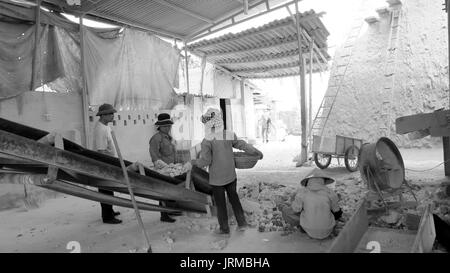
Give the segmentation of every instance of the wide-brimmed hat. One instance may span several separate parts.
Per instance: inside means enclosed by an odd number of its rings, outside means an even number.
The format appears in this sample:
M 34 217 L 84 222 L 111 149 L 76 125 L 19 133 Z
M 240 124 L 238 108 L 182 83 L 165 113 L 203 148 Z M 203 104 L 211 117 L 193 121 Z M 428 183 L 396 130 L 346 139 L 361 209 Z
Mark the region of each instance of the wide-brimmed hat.
M 301 185 L 306 187 L 307 183 L 308 182 L 310 178 L 314 178 L 314 177 L 318 178 L 322 178 L 324 179 L 324 183 L 325 185 L 330 184 L 335 182 L 336 181 L 332 178 L 325 175 L 321 170 L 317 169 L 315 169 L 311 174 L 306 177 L 301 181 Z
M 172 125 L 174 124 L 172 120 L 171 119 L 170 115 L 166 113 L 162 113 L 158 115 L 157 119 L 158 119 L 156 123 L 154 124 L 157 126 L 165 126 Z
M 96 115 L 97 116 L 112 114 L 117 112 L 111 104 L 107 104 L 105 103 L 99 107 L 98 112 Z

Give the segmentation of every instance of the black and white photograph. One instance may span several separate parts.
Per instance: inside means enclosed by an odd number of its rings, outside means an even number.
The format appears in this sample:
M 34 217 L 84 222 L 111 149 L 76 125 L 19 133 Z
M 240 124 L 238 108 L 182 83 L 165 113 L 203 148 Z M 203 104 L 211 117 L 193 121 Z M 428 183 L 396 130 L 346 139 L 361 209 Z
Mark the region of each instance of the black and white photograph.
M 369 257 L 381 256 L 372 253 L 448 253 L 450 246 L 450 0 L 0 0 L 0 253 L 66 253 L 123 253 L 132 254 L 165 253 L 170 260 L 155 258 L 149 263 L 187 272 L 214 271 L 275 270 L 285 259 L 295 265 L 304 253 L 314 253 L 318 256 L 334 253 L 366 253 Z

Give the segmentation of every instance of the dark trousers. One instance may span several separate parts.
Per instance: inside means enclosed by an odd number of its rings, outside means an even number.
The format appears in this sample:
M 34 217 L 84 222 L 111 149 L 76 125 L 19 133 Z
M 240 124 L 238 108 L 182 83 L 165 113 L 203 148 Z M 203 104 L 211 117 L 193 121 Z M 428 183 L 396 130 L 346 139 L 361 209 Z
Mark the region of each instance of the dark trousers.
M 114 212 L 112 207 L 113 207 L 112 205 L 101 203 L 101 207 L 102 217 L 103 220 L 110 220 L 114 218 Z M 99 189 L 99 193 L 114 196 L 114 192 L 112 191 L 107 190 Z
M 212 186 L 212 190 L 217 209 L 217 216 L 221 231 L 229 232 L 228 216 L 225 192 L 227 193 L 228 199 L 231 204 L 237 222 L 239 226 L 244 226 L 247 224 L 245 218 L 243 210 L 236 190 L 237 180 L 232 181 L 234 182 L 221 186 Z

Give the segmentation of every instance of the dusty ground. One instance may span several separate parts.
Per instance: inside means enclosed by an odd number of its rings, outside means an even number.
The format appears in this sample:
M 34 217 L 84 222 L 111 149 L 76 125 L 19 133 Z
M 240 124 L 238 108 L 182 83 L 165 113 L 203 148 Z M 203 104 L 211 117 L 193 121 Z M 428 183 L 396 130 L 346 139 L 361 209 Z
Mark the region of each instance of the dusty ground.
M 71 252 L 66 248 L 69 241 L 79 241 L 82 252 L 145 252 L 146 243 L 136 221 L 133 210 L 124 208 L 114 208 L 122 214 L 118 217 L 124 221 L 122 225 L 106 225 L 101 222 L 99 203 L 65 195 L 42 202 L 38 208 L 28 210 L 24 207 L 19 209 L 0 211 L 0 252 Z M 179 216 L 175 224 L 163 223 L 159 221 L 159 213 L 151 212 L 142 212 L 144 224 L 149 235 L 154 252 L 324 252 L 332 244 L 332 239 L 321 241 L 311 239 L 298 232 L 287 234 L 281 231 L 267 232 L 258 232 L 256 228 L 252 228 L 242 233 L 234 231 L 235 226 L 231 226 L 232 234 L 229 240 L 215 236 L 211 232 L 217 222 L 215 218 Z M 238 186 L 262 182 L 279 183 L 285 185 L 297 186 L 300 180 L 311 171 L 312 167 L 296 168 L 292 158 L 298 153 L 300 141 L 298 137 L 290 137 L 284 142 L 273 142 L 258 146 L 266 156 L 253 170 L 238 170 Z M 443 161 L 442 149 L 401 150 L 407 168 L 421 170 L 433 167 Z M 442 165 L 432 171 L 423 173 L 408 171 L 407 178 L 416 184 L 425 185 L 431 195 L 444 177 Z M 339 183 L 352 184 L 358 181 L 359 173 L 350 173 L 333 161 L 331 166 L 324 172 L 337 179 Z

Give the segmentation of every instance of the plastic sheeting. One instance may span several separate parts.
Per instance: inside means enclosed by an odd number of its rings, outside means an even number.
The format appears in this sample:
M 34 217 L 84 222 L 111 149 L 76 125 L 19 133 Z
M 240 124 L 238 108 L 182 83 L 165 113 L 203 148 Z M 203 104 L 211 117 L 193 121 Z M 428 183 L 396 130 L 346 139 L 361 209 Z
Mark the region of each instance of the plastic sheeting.
M 127 109 L 141 109 L 148 108 L 152 109 L 171 108 L 174 104 L 176 95 L 173 91 L 179 62 L 179 52 L 168 43 L 152 35 L 137 30 L 125 29 L 117 38 L 105 39 L 95 32 L 85 29 L 85 65 L 89 96 L 91 105 L 98 105 L 106 102 Z
M 97 29 L 85 27 L 85 66 L 88 91 L 90 105 L 98 105 L 106 102 L 114 105 L 118 108 L 130 110 L 149 109 L 157 110 L 171 108 L 175 103 L 176 96 L 172 87 L 177 86 L 177 75 L 180 56 L 179 51 L 157 37 L 147 33 L 126 28 L 119 36 L 119 29 Z M 35 33 L 34 18 L 34 9 L 20 7 L 0 2 L 0 99 L 10 98 L 40 86 L 46 84 L 53 90 L 59 92 L 81 92 L 82 86 L 79 25 L 71 22 L 58 14 L 41 11 L 41 21 L 42 25 L 40 37 L 41 47 L 38 56 L 38 85 L 31 88 L 31 80 Z
M 189 93 L 195 95 L 214 96 L 214 79 L 215 69 L 213 64 L 206 63 L 204 72 L 203 85 L 202 91 L 200 87 L 201 81 L 201 74 L 202 72 L 201 65 L 194 65 L 190 62 L 189 69 Z M 179 88 L 176 93 L 187 93 L 185 65 L 185 60 L 183 56 L 181 59 L 179 71 Z
M 45 83 L 52 81 L 64 74 L 61 57 L 57 44 L 56 39 L 55 27 L 48 25 L 41 27 L 39 37 L 41 45 L 38 53 L 37 64 L 38 69 L 37 74 L 37 83 L 32 88 L 32 67 L 34 51 L 35 37 L 35 30 L 34 26 L 27 24 L 6 23 L 0 21 L 0 99 L 4 99 L 14 97 L 26 91 L 33 90 Z
M 238 80 L 233 79 L 231 76 L 221 72 L 217 71 L 214 74 L 214 94 L 216 97 L 223 98 L 236 98 L 238 93 L 240 92 L 240 81 Z

